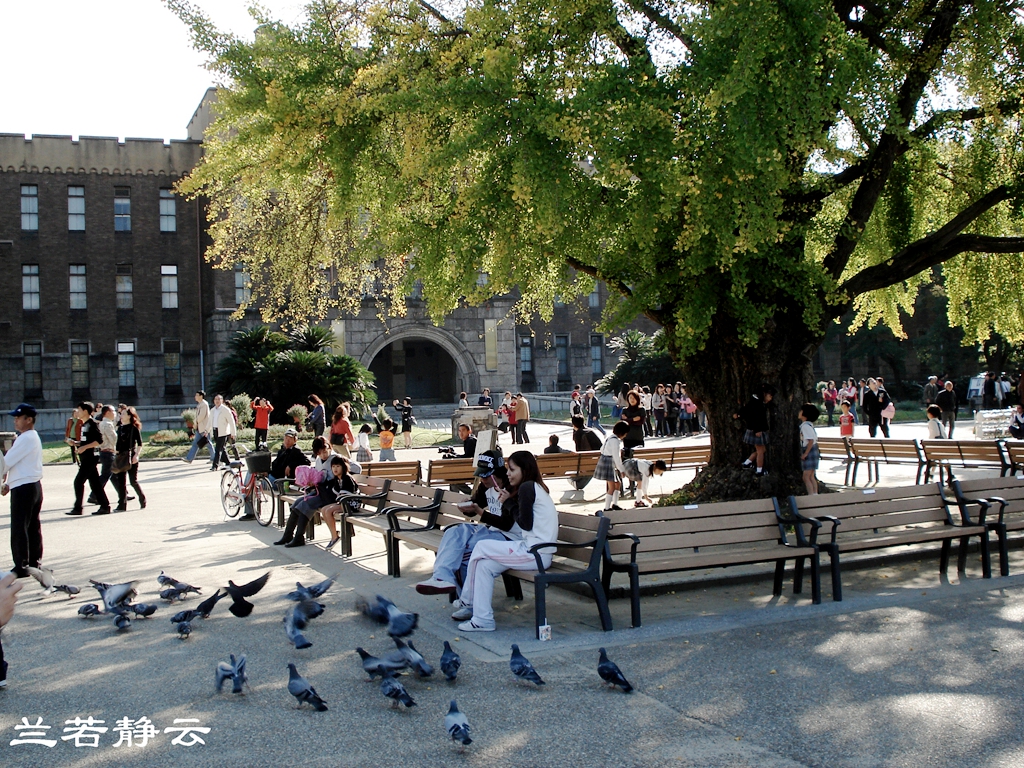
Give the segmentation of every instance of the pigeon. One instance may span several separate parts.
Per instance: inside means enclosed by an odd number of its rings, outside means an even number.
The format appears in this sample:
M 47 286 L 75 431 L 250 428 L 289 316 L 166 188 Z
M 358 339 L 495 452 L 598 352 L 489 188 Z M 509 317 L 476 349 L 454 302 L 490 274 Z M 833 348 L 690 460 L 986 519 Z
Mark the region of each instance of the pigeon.
M 226 596 L 227 592 L 218 589 L 214 594 L 209 597 L 196 606 L 196 612 L 202 616 L 203 619 L 208 618 L 213 609 L 219 600 Z
M 293 610 L 297 618 L 300 617 L 307 622 L 322 615 L 325 609 L 323 604 L 310 599 L 306 599 L 297 603 Z
M 55 591 L 55 582 L 52 570 L 45 568 L 28 566 L 26 570 L 43 588 L 47 594 L 51 594 Z
M 160 598 L 168 601 L 172 603 L 177 600 L 183 600 L 187 595 L 187 591 L 179 589 L 176 587 L 170 587 L 163 590 L 159 593 Z
M 192 628 L 190 621 L 182 621 L 177 624 L 177 631 L 180 639 L 184 640 L 188 638 L 191 634 Z
M 95 616 L 101 613 L 98 605 L 93 603 L 89 603 L 80 606 L 78 610 L 78 615 L 84 617 L 90 617 Z
M 532 682 L 539 686 L 545 684 L 531 664 L 521 653 L 517 644 L 512 644 L 511 648 L 512 652 L 510 660 L 510 668 L 514 675 L 519 679 Z
M 440 659 L 440 668 L 447 680 L 451 681 L 455 680 L 461 665 L 461 660 L 458 654 L 453 651 L 448 641 L 444 641 L 444 651 Z
M 128 613 L 116 613 L 114 616 L 114 623 L 118 631 L 121 631 L 129 629 L 131 625 L 131 621 L 127 614 Z
M 103 601 L 105 612 L 110 613 L 119 613 L 118 609 L 122 609 L 133 598 L 138 594 L 134 586 L 136 582 L 131 582 L 113 585 L 90 580 L 91 583 L 99 593 Z
M 177 590 L 183 594 L 194 592 L 197 594 L 201 594 L 201 588 L 196 587 L 187 583 L 175 581 L 170 586 Z
M 433 668 L 426 662 L 424 658 L 414 647 L 411 640 L 407 643 L 396 637 L 392 637 L 398 650 L 407 662 L 408 666 L 416 671 L 419 677 L 430 677 L 433 673 Z
M 371 655 L 360 647 L 355 649 L 361 658 L 364 671 L 368 673 L 370 681 L 379 675 L 383 677 L 383 673 L 396 673 L 405 668 L 407 664 L 404 658 L 397 661 L 386 659 L 381 659 Z
M 81 590 L 79 586 L 73 585 L 58 584 L 53 586 L 53 591 L 66 593 L 69 597 L 69 599 L 75 595 L 79 594 Z
M 356 608 L 362 612 L 367 617 L 380 624 L 389 624 L 389 617 L 387 608 L 379 602 L 371 603 L 361 598 L 356 602 Z
M 393 637 L 405 637 L 412 634 L 416 627 L 418 622 L 418 614 L 402 612 L 394 603 L 384 597 L 377 595 L 377 602 L 386 608 L 388 615 L 388 622 L 387 633 Z
M 461 743 L 463 748 L 473 742 L 469 735 L 470 725 L 467 718 L 458 708 L 456 701 L 452 700 L 450 703 L 450 708 L 445 718 L 445 727 L 452 740 Z
M 130 604 L 125 607 L 130 610 L 138 617 L 147 618 L 151 616 L 156 612 L 158 607 L 153 604 L 148 604 L 142 603 L 140 604 Z
M 299 582 L 296 582 L 296 589 L 286 595 L 287 599 L 296 601 L 309 600 L 314 600 L 324 594 L 333 584 L 340 574 L 336 573 L 323 581 L 310 587 L 306 587 Z
M 288 663 L 289 674 L 288 691 L 298 700 L 300 708 L 303 703 L 308 703 L 318 711 L 327 711 L 328 707 L 308 681 L 298 673 L 294 663 Z
M 252 603 L 248 602 L 245 598 L 257 594 L 267 583 L 270 573 L 266 572 L 263 576 L 243 585 L 238 585 L 229 580 L 228 585 L 225 589 L 227 594 L 231 596 L 233 602 L 229 607 L 230 612 L 237 617 L 246 617 L 250 615 L 254 607 Z
M 170 576 L 166 575 L 164 571 L 161 571 L 157 578 L 158 583 L 162 586 L 171 586 L 179 582 L 178 580 Z
M 306 626 L 305 620 L 296 620 L 296 609 L 288 613 L 283 619 L 287 635 L 289 639 L 297 649 L 303 649 L 311 647 L 312 643 L 299 631 Z
M 386 671 L 384 667 L 380 666 L 378 670 L 382 677 L 380 685 L 381 693 L 392 701 L 392 707 L 397 709 L 399 702 L 409 708 L 417 706 L 402 684 L 396 680 L 393 674 Z
M 201 612 L 197 609 L 189 609 L 180 611 L 170 618 L 171 623 L 178 624 L 184 622 L 191 622 L 193 619 L 201 617 Z
M 233 683 L 232 693 L 240 695 L 243 691 L 243 684 L 247 684 L 247 677 L 245 671 L 246 657 L 242 654 L 236 661 L 236 657 L 232 653 L 230 656 L 230 662 L 223 661 L 219 662 L 216 670 L 216 689 L 218 693 L 221 692 L 223 684 L 225 680 L 231 679 Z
M 633 687 L 626 679 L 616 664 L 608 659 L 605 648 L 599 648 L 599 655 L 598 673 L 603 680 L 612 686 L 620 686 L 625 694 L 633 691 Z

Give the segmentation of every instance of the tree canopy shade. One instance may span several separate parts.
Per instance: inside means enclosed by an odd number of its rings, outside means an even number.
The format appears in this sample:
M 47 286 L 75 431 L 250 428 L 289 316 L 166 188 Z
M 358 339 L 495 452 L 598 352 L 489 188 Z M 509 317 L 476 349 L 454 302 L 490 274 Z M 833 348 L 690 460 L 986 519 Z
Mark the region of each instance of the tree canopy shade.
M 357 301 L 367 265 L 382 266 L 379 296 L 397 313 L 413 279 L 420 280 L 429 311 L 437 322 L 458 304 L 519 288 L 521 310 L 550 315 L 554 297 L 588 289 L 599 278 L 619 294 L 605 318 L 611 327 L 642 313 L 663 326 L 667 345 L 713 422 L 715 463 L 738 459 L 738 433 L 725 428 L 738 404 L 764 379 L 779 386 L 778 462 L 795 468 L 796 410 L 812 389 L 809 362 L 829 323 L 853 307 L 862 320 L 898 325 L 898 309 L 911 311 L 917 290 L 941 264 L 952 317 L 980 341 L 995 330 L 1011 341 L 1024 338 L 1024 312 L 1014 296 L 1023 280 L 1021 111 L 1024 82 L 1024 13 L 1018 0 L 922 0 L 860 3 L 818 0 L 513 0 L 312 2 L 305 22 L 292 28 L 264 19 L 252 44 L 221 33 L 183 0 L 168 0 L 224 82 L 206 159 L 180 187 L 210 198 L 216 259 L 245 262 L 264 316 L 306 319 Z

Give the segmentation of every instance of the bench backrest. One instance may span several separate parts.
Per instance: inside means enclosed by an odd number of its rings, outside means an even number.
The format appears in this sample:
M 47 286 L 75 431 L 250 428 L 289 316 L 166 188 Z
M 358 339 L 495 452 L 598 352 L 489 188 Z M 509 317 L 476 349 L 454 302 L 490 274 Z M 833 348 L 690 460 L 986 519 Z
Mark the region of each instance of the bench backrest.
M 1024 478 L 1006 477 L 968 480 L 953 481 L 953 486 L 958 498 L 975 499 L 987 499 L 991 497 L 999 497 L 1008 502 L 1003 515 L 1014 515 L 1024 512 Z M 996 520 L 999 510 L 998 504 L 993 504 L 986 518 L 986 522 Z M 971 511 L 967 511 L 969 519 L 976 520 Z
M 951 521 L 948 508 L 938 483 L 905 487 L 874 488 L 810 496 L 790 496 L 791 507 L 804 517 L 832 516 L 842 521 L 837 530 L 839 538 L 845 534 L 913 525 L 932 524 L 945 524 Z
M 723 548 L 737 545 L 776 544 L 786 538 L 776 513 L 776 500 L 769 499 L 622 510 L 607 510 L 602 513 L 611 519 L 615 533 L 632 533 L 640 538 L 638 553 L 649 553 L 698 548 L 703 552 L 713 547 Z M 609 541 L 609 547 L 612 554 L 628 553 L 632 542 L 628 540 Z
M 817 437 L 817 441 L 820 456 L 822 459 L 843 460 L 853 458 L 847 438 L 843 437 Z
M 575 477 L 578 471 L 580 458 L 578 453 L 559 453 L 557 454 L 542 454 L 536 456 L 539 471 L 543 478 L 556 478 L 568 476 Z
M 865 460 L 906 463 L 923 463 L 925 459 L 920 446 L 916 440 L 908 440 L 865 438 L 853 438 L 850 442 L 850 448 L 855 458 L 859 460 Z
M 1012 440 L 1007 440 L 1003 442 L 1009 460 L 1012 465 L 1019 467 L 1024 465 L 1024 441 Z
M 653 461 L 660 459 L 666 462 L 669 470 L 680 469 L 690 469 L 707 465 L 710 460 L 711 444 L 695 445 L 668 447 L 637 448 L 633 450 L 633 457 Z
M 965 441 L 943 440 L 925 440 L 922 444 L 927 460 L 932 463 L 948 463 L 963 465 L 984 463 L 996 466 L 1003 466 L 1007 463 L 1000 445 L 997 441 Z
M 569 512 L 559 512 L 559 523 L 558 542 L 581 544 L 593 541 L 597 538 L 599 531 L 602 526 L 602 517 Z M 584 563 L 589 563 L 593 556 L 593 546 L 585 547 L 559 547 L 556 552 L 557 556 Z
M 460 458 L 458 459 L 446 459 L 430 460 L 428 467 L 427 482 L 428 486 L 459 484 L 471 484 L 473 480 L 474 464 L 472 458 Z
M 371 477 L 389 478 L 410 483 L 419 483 L 421 476 L 421 470 L 420 461 L 389 462 L 374 461 L 362 464 L 363 473 Z

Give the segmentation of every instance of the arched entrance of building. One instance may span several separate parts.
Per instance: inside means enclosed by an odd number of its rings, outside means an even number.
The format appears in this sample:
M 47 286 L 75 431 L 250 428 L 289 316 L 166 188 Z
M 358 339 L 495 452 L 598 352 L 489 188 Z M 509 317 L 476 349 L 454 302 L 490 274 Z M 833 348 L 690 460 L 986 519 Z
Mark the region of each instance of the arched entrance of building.
M 391 342 L 377 353 L 368 368 L 375 375 L 378 399 L 386 403 L 409 396 L 414 404 L 435 403 L 455 403 L 458 399 L 458 369 L 455 361 L 450 354 L 434 341 L 420 338 L 408 338 Z

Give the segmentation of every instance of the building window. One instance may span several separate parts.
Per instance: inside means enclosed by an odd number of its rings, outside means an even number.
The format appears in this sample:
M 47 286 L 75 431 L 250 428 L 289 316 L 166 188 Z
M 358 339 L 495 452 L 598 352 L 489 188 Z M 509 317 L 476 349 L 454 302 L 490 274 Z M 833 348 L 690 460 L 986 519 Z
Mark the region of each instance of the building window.
M 131 232 L 131 212 L 130 187 L 115 187 L 114 210 L 114 217 L 115 231 Z
M 592 376 L 595 380 L 604 374 L 604 343 L 603 336 L 599 334 L 592 334 L 590 338 Z
M 124 388 L 134 388 L 136 384 L 135 371 L 135 343 L 131 341 L 117 343 L 118 369 L 119 387 Z
M 591 308 L 600 308 L 600 295 L 599 290 L 595 284 L 594 290 L 589 294 L 588 299 L 588 306 Z
M 83 186 L 68 186 L 68 231 L 85 231 L 85 191 Z
M 160 189 L 159 209 L 160 217 L 160 232 L 176 232 L 176 201 L 172 190 L 168 189 Z
M 533 349 L 532 344 L 533 338 L 526 336 L 520 338 L 520 367 L 521 373 L 532 373 L 533 369 Z
M 555 335 L 555 345 L 557 364 L 557 375 L 560 380 L 564 380 L 569 378 L 569 337 L 565 335 Z
M 181 392 L 181 348 L 180 341 L 176 339 L 163 339 L 164 368 L 165 391 Z
M 72 389 L 75 391 L 87 391 L 90 386 L 89 355 L 89 346 L 88 342 L 74 342 L 70 342 L 71 362 Z
M 39 264 L 22 264 L 22 273 L 23 307 L 24 310 L 36 311 L 40 309 L 40 289 Z
M 242 264 L 236 264 L 234 269 L 235 283 L 235 300 L 236 306 L 248 305 L 251 299 L 251 292 L 249 275 Z
M 35 185 L 21 185 L 21 227 L 23 231 L 38 231 L 38 187 Z
M 133 309 L 133 266 L 130 264 L 118 264 L 116 267 L 115 285 L 116 293 L 116 309 L 128 310 Z
M 24 373 L 24 386 L 26 396 L 30 394 L 37 395 L 42 392 L 42 342 L 23 342 Z
M 177 275 L 178 269 L 176 265 L 161 265 L 161 272 L 162 307 L 165 309 L 178 309 L 178 279 Z
M 87 309 L 86 281 L 86 265 L 82 264 L 71 264 L 69 268 L 70 309 Z

